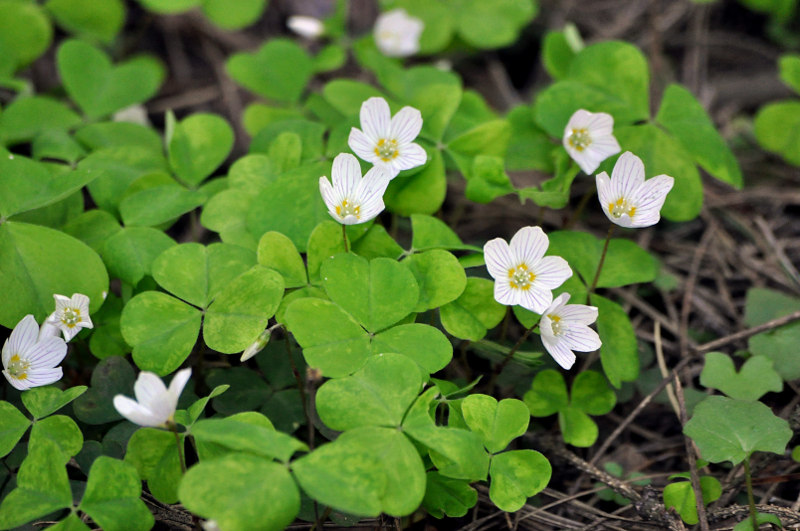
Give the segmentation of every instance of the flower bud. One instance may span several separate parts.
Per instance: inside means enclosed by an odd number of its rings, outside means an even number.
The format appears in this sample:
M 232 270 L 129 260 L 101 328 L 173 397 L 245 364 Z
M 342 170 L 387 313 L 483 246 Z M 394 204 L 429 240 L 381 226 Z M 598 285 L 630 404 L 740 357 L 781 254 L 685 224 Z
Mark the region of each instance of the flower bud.
M 263 350 L 269 341 L 271 334 L 271 329 L 265 329 L 252 344 L 248 347 L 243 352 L 241 356 L 240 361 L 244 362 L 253 357 L 262 350 Z

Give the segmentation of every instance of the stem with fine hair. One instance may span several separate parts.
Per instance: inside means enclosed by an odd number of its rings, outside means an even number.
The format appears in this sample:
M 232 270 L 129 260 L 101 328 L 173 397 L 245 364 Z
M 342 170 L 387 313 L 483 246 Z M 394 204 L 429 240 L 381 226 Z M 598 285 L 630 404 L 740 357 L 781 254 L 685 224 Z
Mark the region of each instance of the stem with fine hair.
M 186 464 L 183 450 L 183 446 L 181 442 L 180 436 L 177 430 L 177 425 L 170 423 L 170 429 L 173 433 L 175 437 L 178 453 L 181 470 L 182 474 L 186 474 Z
M 746 486 L 750 516 L 752 523 L 753 530 L 758 531 L 759 527 L 757 519 L 757 514 L 753 492 L 751 472 L 750 469 L 749 456 L 743 461 L 745 474 Z
M 344 246 L 345 252 L 349 252 L 347 238 L 346 229 L 346 225 L 342 223 L 342 231 Z
M 590 304 L 590 297 L 597 285 L 604 263 L 608 249 L 611 237 L 613 233 L 615 228 L 615 224 L 612 224 L 609 229 L 605 240 L 604 245 L 597 269 L 591 284 L 587 292 L 587 300 L 586 304 Z

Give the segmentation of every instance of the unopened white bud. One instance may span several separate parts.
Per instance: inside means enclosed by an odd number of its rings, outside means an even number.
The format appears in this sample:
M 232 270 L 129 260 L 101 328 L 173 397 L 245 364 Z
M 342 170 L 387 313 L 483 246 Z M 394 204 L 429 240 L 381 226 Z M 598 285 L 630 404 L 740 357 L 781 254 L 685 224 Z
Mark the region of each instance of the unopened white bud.
M 304 38 L 313 40 L 319 38 L 324 32 L 324 26 L 321 20 L 308 16 L 290 16 L 287 21 L 287 25 L 289 29 L 298 35 Z
M 263 350 L 269 341 L 271 334 L 271 329 L 265 329 L 258 337 L 242 354 L 240 360 L 243 362 L 248 360 Z

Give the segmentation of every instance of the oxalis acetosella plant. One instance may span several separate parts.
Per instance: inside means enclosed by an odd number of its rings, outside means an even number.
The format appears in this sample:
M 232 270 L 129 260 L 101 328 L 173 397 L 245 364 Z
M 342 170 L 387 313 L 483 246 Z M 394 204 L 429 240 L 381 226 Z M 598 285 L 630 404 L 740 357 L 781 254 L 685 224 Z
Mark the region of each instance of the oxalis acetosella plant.
M 101 11 L 85 2 L 0 2 L 0 48 L 4 48 L 0 121 L 0 324 L 3 328 L 0 419 L 0 530 L 23 528 L 128 531 L 183 527 L 227 531 L 264 531 L 338 526 L 382 528 L 561 528 L 757 529 L 767 523 L 788 528 L 800 522 L 792 473 L 800 451 L 786 447 L 796 435 L 797 323 L 800 313 L 792 229 L 791 209 L 760 203 L 792 192 L 734 195 L 744 182 L 737 158 L 691 90 L 651 73 L 648 57 L 630 43 L 594 33 L 585 13 L 525 0 L 438 2 L 383 0 L 368 9 L 355 3 L 179 2 L 106 0 Z M 754 128 L 757 141 L 792 163 L 794 101 L 760 111 Z M 782 81 L 800 92 L 800 59 L 788 54 L 780 63 Z M 203 45 L 185 57 L 185 31 L 174 33 L 175 24 L 202 27 Z M 769 47 L 793 31 L 776 13 Z M 702 171 L 717 181 L 704 206 Z M 680 43 L 671 25 L 654 42 Z M 531 22 L 575 19 L 559 30 Z M 695 88 L 712 95 L 705 77 L 692 75 Z M 655 46 L 653 56 L 689 62 Z M 723 128 L 739 135 L 745 115 Z M 735 142 L 758 161 L 753 142 Z M 652 5 L 654 20 L 675 15 Z

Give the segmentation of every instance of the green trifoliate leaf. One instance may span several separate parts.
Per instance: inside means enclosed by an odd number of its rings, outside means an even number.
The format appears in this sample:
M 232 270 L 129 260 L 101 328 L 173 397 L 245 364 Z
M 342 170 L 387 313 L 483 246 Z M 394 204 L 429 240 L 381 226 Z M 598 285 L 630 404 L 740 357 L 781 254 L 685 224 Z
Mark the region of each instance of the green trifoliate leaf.
M 521 105 L 512 109 L 506 117 L 511 126 L 512 132 L 505 160 L 507 170 L 516 170 L 535 169 L 550 173 L 555 169 L 551 153 L 554 146 L 546 132 L 541 129 L 533 120 L 533 109 L 529 106 Z
M 90 470 L 85 492 L 79 508 L 86 513 L 105 530 L 112 531 L 146 531 L 154 525 L 154 518 L 141 498 L 141 483 L 135 467 L 128 463 L 105 456 L 100 456 L 95 461 Z
M 716 352 L 711 352 L 705 355 L 705 365 L 700 377 L 701 384 L 705 387 L 718 389 L 733 399 L 756 401 L 768 391 L 779 392 L 784 388 L 781 376 L 774 370 L 772 360 L 764 356 L 754 356 L 747 360 L 738 373 L 735 368 L 732 359 L 724 353 Z
M 0 505 L 0 529 L 12 529 L 55 511 L 72 506 L 72 495 L 62 454 L 55 442 L 44 440 L 31 447 L 17 474 L 17 487 L 6 496 Z
M 313 499 L 348 513 L 369 516 L 383 512 L 395 516 L 404 516 L 416 510 L 422 501 L 425 491 L 425 470 L 421 459 L 413 444 L 400 432 L 395 429 L 372 427 L 363 427 L 345 432 L 334 442 L 321 447 L 310 454 L 294 462 L 292 468 L 298 482 Z
M 468 278 L 466 287 L 458 299 L 440 308 L 440 313 L 442 324 L 447 332 L 457 337 L 474 341 L 482 339 L 486 334 L 489 328 L 496 326 L 502 319 L 507 309 L 495 300 L 493 295 L 494 283 L 490 280 L 479 278 Z
M 168 374 L 178 368 L 189 355 L 199 335 L 202 315 L 200 311 L 162 292 L 147 291 L 139 294 L 132 298 L 125 307 L 121 316 L 120 326 L 124 338 L 133 348 L 133 359 L 140 369 L 154 372 L 161 376 Z
M 742 174 L 737 161 L 727 144 L 717 131 L 706 111 L 688 90 L 681 85 L 671 84 L 666 88 L 656 120 L 673 135 L 693 157 L 698 164 L 714 177 L 739 189 L 743 186 Z
M 776 515 L 763 513 L 756 513 L 756 520 L 759 527 L 766 523 L 773 524 L 778 527 L 782 527 L 782 523 Z M 753 529 L 752 519 L 748 518 L 741 521 L 734 526 L 733 531 L 749 531 Z
M 89 149 L 93 151 L 111 147 L 132 146 L 149 151 L 156 155 L 161 155 L 163 148 L 163 141 L 157 132 L 153 129 L 139 124 L 128 122 L 100 122 L 83 126 L 75 132 L 75 138 Z
M 202 9 L 204 14 L 218 27 L 228 30 L 234 30 L 243 28 L 256 22 L 262 15 L 267 5 L 269 0 L 204 0 Z
M 85 392 L 88 388 L 85 386 L 76 386 L 63 391 L 53 386 L 34 387 L 21 395 L 22 401 L 25 406 L 35 419 L 40 419 L 52 414 L 74 400 Z
M 181 483 L 179 494 L 181 501 L 187 508 L 205 518 L 214 519 L 221 528 L 249 531 L 270 531 L 283 529 L 295 519 L 300 507 L 300 495 L 296 485 L 286 467 L 261 457 L 243 453 L 236 453 L 200 463 L 189 470 Z M 263 500 L 271 500 L 267 508 L 263 505 Z
M 323 157 L 323 137 L 326 132 L 326 127 L 319 123 L 297 118 L 277 121 L 264 126 L 254 137 L 250 146 L 250 153 L 264 153 L 269 157 L 272 169 L 276 176 L 280 173 L 278 170 L 286 171 L 295 167 L 298 162 L 312 163 L 320 161 Z M 289 152 L 282 152 L 283 146 L 288 148 Z M 301 147 L 301 151 L 298 157 L 297 148 Z M 299 147 L 297 143 L 298 137 L 300 141 Z
M 219 292 L 216 298 L 208 308 L 204 318 L 203 338 L 209 347 L 223 353 L 235 353 L 245 350 L 265 328 L 277 309 L 284 292 L 283 278 L 275 271 L 260 265 L 256 265 L 232 281 Z
M 610 412 L 616 403 L 616 397 L 613 391 L 609 388 L 605 378 L 599 372 L 593 371 L 585 371 L 578 374 L 573 381 L 571 389 L 571 405 L 590 415 L 604 415 Z
M 415 173 L 400 175 L 393 179 L 386 191 L 384 198 L 387 209 L 391 212 L 406 216 L 416 214 L 432 214 L 438 211 L 444 201 L 446 193 L 446 183 L 444 162 L 440 152 L 428 149 L 428 160 L 426 165 L 421 169 L 408 170 Z
M 378 224 L 373 224 L 365 234 L 355 242 L 352 245 L 353 252 L 368 259 L 383 257 L 395 260 L 402 255 L 404 251 L 396 241 L 391 237 L 383 226 Z
M 198 191 L 188 190 L 174 184 L 152 187 L 127 196 L 120 202 L 119 209 L 125 226 L 156 226 L 163 223 L 176 221 L 178 217 L 202 205 L 206 200 L 206 196 Z
M 164 77 L 164 68 L 156 59 L 140 56 L 115 66 L 104 52 L 82 41 L 68 40 L 59 47 L 56 57 L 59 73 L 67 92 L 89 118 L 99 118 L 134 104 L 144 102 L 156 93 Z
M 0 308 L 0 325 L 13 329 L 21 318 L 30 313 L 40 322 L 54 311 L 53 294 L 83 293 L 90 297 L 90 313 L 97 310 L 103 302 L 102 293 L 108 291 L 108 277 L 105 267 L 97 254 L 82 242 L 59 231 L 40 226 L 9 221 L 0 225 L 0 291 L 6 294 L 7 300 Z
M 748 344 L 752 354 L 765 356 L 774 362 L 774 369 L 786 380 L 792 380 L 800 378 L 800 356 L 797 356 L 797 345 L 800 340 L 800 323 L 795 322 L 770 331 L 755 335 L 750 338 Z M 785 315 L 800 309 L 800 299 L 767 289 L 754 288 L 748 290 L 745 305 L 745 323 L 749 326 L 755 326 Z
M 476 433 L 462 429 L 412 423 L 404 426 L 408 435 L 417 442 L 427 448 L 432 462 L 443 476 L 457 479 L 476 480 L 485 480 L 488 473 L 489 457 L 484 448 L 482 438 Z
M 691 482 L 687 481 L 674 482 L 665 486 L 663 493 L 664 504 L 668 508 L 674 508 L 680 515 L 683 521 L 690 525 L 694 525 L 698 523 L 698 518 L 695 494 L 694 493 Z M 710 476 L 702 476 L 700 479 L 700 484 L 704 506 L 718 499 L 722 493 L 719 481 L 715 478 Z
M 8 402 L 0 401 L 0 457 L 4 457 L 12 451 L 27 430 L 30 425 L 30 420 L 21 413 L 18 409 Z
M 413 234 L 412 239 L 412 249 L 419 251 L 430 249 L 465 250 L 473 250 L 480 251 L 481 249 L 475 246 L 465 245 L 454 231 L 444 222 L 434 217 L 421 214 L 411 214 L 411 222 Z
M 792 431 L 785 420 L 775 416 L 769 408 L 762 403 L 736 400 L 718 396 L 710 396 L 695 407 L 694 414 L 684 428 L 684 433 L 693 439 L 700 450 L 701 456 L 711 462 L 731 461 L 734 465 L 749 457 L 755 451 L 765 451 L 782 454 L 792 435 Z
M 505 170 L 505 162 L 502 157 L 494 156 L 478 155 L 473 160 L 471 168 L 465 175 L 467 179 L 466 197 L 473 201 L 481 203 L 488 203 L 496 198 L 513 192 L 514 188 Z
M 246 88 L 268 99 L 292 103 L 297 101 L 313 73 L 313 62 L 306 52 L 292 41 L 281 39 L 273 39 L 260 48 L 256 54 L 238 53 L 230 57 L 226 64 L 227 71 L 233 79 Z
M 542 417 L 549 416 L 566 407 L 569 403 L 569 399 L 566 384 L 561 373 L 553 369 L 547 369 L 537 373 L 532 383 L 530 390 L 525 393 L 524 397 L 524 401 L 530 410 L 532 416 L 537 417 Z
M 75 513 L 71 513 L 63 520 L 62 520 L 55 525 L 47 528 L 52 531 L 90 531 L 90 528 L 86 524 L 82 522 L 79 516 Z
M 549 31 L 544 38 L 542 48 L 542 61 L 545 68 L 552 78 L 557 80 L 565 78 L 568 75 L 569 67 L 577 52 L 571 47 L 565 31 Z
M 235 451 L 247 452 L 266 457 L 288 462 L 294 453 L 308 450 L 307 446 L 302 442 L 272 428 L 241 421 L 233 416 L 225 419 L 210 419 L 198 421 L 192 428 L 192 434 L 199 442 L 216 444 Z
M 66 130 L 73 128 L 81 123 L 80 117 L 64 104 L 55 100 L 41 96 L 29 96 L 16 99 L 5 108 L 0 116 L 0 140 L 6 145 L 29 141 L 44 131 L 55 129 Z
M 466 175 L 471 172 L 474 157 L 481 155 L 499 157 L 504 157 L 511 135 L 511 126 L 507 120 L 492 120 L 481 124 L 448 141 L 447 148 L 448 154 L 452 157 L 461 173 Z
M 227 157 L 233 146 L 234 137 L 232 128 L 223 117 L 211 114 L 194 114 L 177 123 L 168 145 L 169 161 L 172 168 L 180 180 L 191 186 L 196 186 L 212 173 Z
M 0 48 L 6 53 L 13 51 L 13 65 L 10 69 L 13 71 L 32 62 L 41 55 L 49 48 L 52 38 L 53 31 L 52 26 L 43 10 L 38 4 L 8 0 L 3 0 L 0 4 Z
M 183 12 L 202 4 L 203 0 L 138 0 L 147 9 L 156 13 L 165 14 L 174 14 Z
M 788 54 L 782 56 L 779 60 L 780 79 L 800 95 L 800 55 L 792 54 Z
M 131 366 L 122 356 L 112 356 L 101 361 L 92 372 L 90 388 L 73 402 L 73 409 L 78 419 L 88 424 L 101 424 L 120 419 L 121 417 L 114 407 L 112 401 L 115 394 L 129 394 L 133 387 L 136 376 Z
M 423 506 L 427 512 L 437 518 L 442 518 L 446 515 L 450 517 L 461 517 L 467 514 L 467 511 L 477 503 L 477 491 L 469 485 L 468 481 L 448 478 L 435 471 L 429 471 L 426 476 L 427 481 Z
M 148 489 L 160 502 L 170 504 L 178 502 L 178 487 L 182 476 L 178 451 L 175 436 L 168 431 L 152 428 L 144 428 L 136 431 L 128 442 L 127 449 L 125 455 L 125 461 L 135 466 L 140 479 L 147 481 Z M 183 444 L 183 436 L 180 443 Z
M 323 375 L 332 378 L 345 376 L 360 368 L 371 355 L 369 345 L 370 339 L 368 333 L 347 313 L 334 303 L 325 300 L 313 298 L 304 298 L 293 301 L 288 307 L 284 319 L 289 330 L 303 349 L 303 354 L 309 366 L 321 370 Z
M 337 255 L 322 263 L 321 274 L 324 288 L 331 300 L 343 308 L 356 318 L 362 326 L 374 333 L 396 323 L 415 310 L 419 297 L 419 288 L 413 274 L 406 267 L 390 259 L 378 258 L 369 261 L 351 253 Z
M 596 442 L 599 432 L 597 424 L 585 413 L 576 407 L 568 406 L 558 412 L 558 419 L 563 438 L 565 443 L 578 447 L 590 447 Z
M 62 415 L 53 415 L 34 423 L 30 434 L 29 447 L 40 444 L 44 439 L 48 439 L 57 445 L 63 458 L 63 463 L 66 464 L 71 458 L 79 453 L 83 446 L 83 436 L 81 430 L 72 418 Z
M 197 243 L 185 243 L 163 251 L 152 263 L 152 275 L 161 287 L 178 297 L 198 307 L 206 308 L 217 295 L 234 279 L 248 270 L 255 262 L 255 257 L 253 252 L 234 245 L 217 243 L 207 246 Z
M 101 246 L 103 259 L 112 277 L 118 278 L 134 287 L 146 275 L 150 275 L 153 261 L 166 250 L 175 245 L 175 241 L 164 233 L 156 229 L 148 227 L 132 227 L 119 230 L 109 235 Z M 113 226 L 108 226 L 107 232 L 113 230 Z
M 512 512 L 519 510 L 525 503 L 528 497 L 532 496 L 543 490 L 549 482 L 552 471 L 549 461 L 540 453 L 533 450 L 514 450 L 493 456 L 490 467 L 490 485 L 489 496 L 493 503 L 503 511 Z
M 271 231 L 264 234 L 259 241 L 257 252 L 258 263 L 275 270 L 283 277 L 286 288 L 293 288 L 307 285 L 307 276 L 304 262 L 297 249 L 289 238 L 278 232 Z
M 597 331 L 603 343 L 600 350 L 601 363 L 605 374 L 612 385 L 618 388 L 622 382 L 635 380 L 639 374 L 639 368 L 638 347 L 634 330 L 629 317 L 620 305 L 603 297 L 593 294 L 590 303 L 598 308 Z
M 338 79 L 325 83 L 322 94 L 325 100 L 335 109 L 345 116 L 358 116 L 362 103 L 371 97 L 386 97 L 381 91 L 371 85 L 358 81 L 346 79 Z
M 468 427 L 481 435 L 485 447 L 491 453 L 498 453 L 505 449 L 512 440 L 524 434 L 527 429 L 530 418 L 530 412 L 523 401 L 512 399 L 504 399 L 499 402 L 491 396 L 478 394 L 468 396 L 461 402 L 461 410 Z
M 52 14 L 59 26 L 72 33 L 108 44 L 112 41 L 122 27 L 124 22 L 126 13 L 125 4 L 120 0 L 110 0 L 98 3 L 88 0 L 48 0 L 45 4 L 46 9 Z
M 698 215 L 702 205 L 703 196 L 700 176 L 692 156 L 680 142 L 652 123 L 639 125 L 615 127 L 615 135 L 623 151 L 631 151 L 641 158 L 645 166 L 646 178 L 662 174 L 672 176 L 675 180 L 673 188 L 667 196 L 661 215 L 672 221 L 686 221 L 692 219 Z
M 466 286 L 466 275 L 464 269 L 453 254 L 439 248 L 408 256 L 402 263 L 410 269 L 419 287 L 419 299 L 414 309 L 417 313 L 440 307 L 458 298 L 463 292 Z
M 423 382 L 417 366 L 410 358 L 397 354 L 380 354 L 369 359 L 363 367 L 348 377 L 328 380 L 320 388 L 317 394 L 317 410 L 321 420 L 332 429 L 342 431 L 364 426 L 379 426 L 396 427 L 400 425 L 406 412 L 419 393 Z M 352 411 L 359 411 L 359 415 L 353 415 Z
M 452 358 L 453 352 L 452 344 L 440 330 L 431 326 L 419 323 L 410 323 L 392 327 L 372 337 L 371 349 L 374 354 L 389 353 L 395 353 L 402 354 L 418 363 L 425 371 L 424 377 L 440 370 L 446 366 Z
M 501 0 L 490 5 L 479 0 L 462 0 L 452 7 L 456 17 L 459 36 L 468 43 L 479 48 L 498 48 L 512 43 L 517 39 L 520 29 L 526 25 L 538 12 L 538 4 L 527 0 Z

